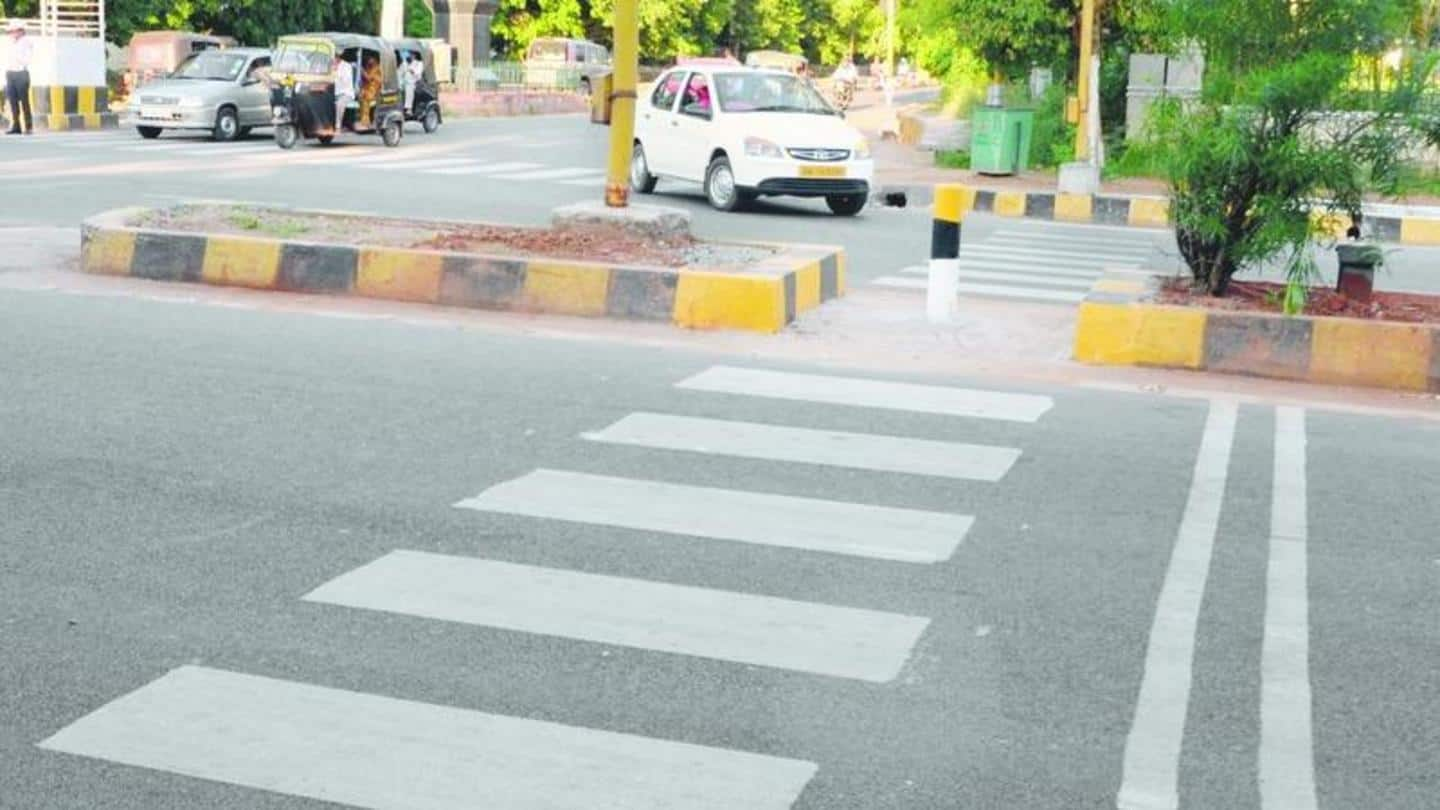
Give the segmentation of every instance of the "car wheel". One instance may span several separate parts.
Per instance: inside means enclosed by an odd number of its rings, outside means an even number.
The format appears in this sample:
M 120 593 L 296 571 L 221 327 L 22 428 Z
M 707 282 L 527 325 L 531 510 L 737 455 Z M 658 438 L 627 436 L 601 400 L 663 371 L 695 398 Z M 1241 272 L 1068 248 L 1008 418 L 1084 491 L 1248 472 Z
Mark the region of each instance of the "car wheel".
M 216 122 L 213 131 L 213 137 L 215 141 L 226 142 L 233 141 L 238 137 L 240 128 L 237 115 L 233 109 L 227 107 L 220 110 L 217 114 Z
M 279 147 L 286 150 L 291 149 L 295 146 L 299 138 L 299 133 L 297 127 L 292 124 L 282 124 L 276 126 L 274 130 L 274 140 Z
M 423 129 L 427 134 L 435 132 L 441 124 L 441 118 L 438 108 L 431 106 L 426 112 L 422 120 L 422 125 Z
M 162 133 L 162 128 L 150 126 L 138 126 L 137 130 L 140 136 L 145 139 L 157 139 Z
M 657 183 L 657 178 L 648 171 L 648 163 L 642 145 L 636 142 L 632 151 L 632 157 L 630 165 L 630 184 L 633 191 L 642 194 L 649 194 L 653 192 Z
M 384 125 L 381 131 L 382 140 L 385 146 L 390 147 L 394 147 L 399 145 L 402 136 L 401 123 L 392 119 Z
M 738 210 L 746 201 L 745 197 L 737 187 L 731 165 L 727 157 L 721 155 L 712 160 L 705 174 L 704 191 L 708 200 L 714 209 L 727 212 Z
M 833 195 L 826 197 L 826 202 L 832 213 L 841 216 L 853 216 L 859 213 L 865 206 L 867 202 L 866 196 L 862 194 L 853 194 L 849 195 Z

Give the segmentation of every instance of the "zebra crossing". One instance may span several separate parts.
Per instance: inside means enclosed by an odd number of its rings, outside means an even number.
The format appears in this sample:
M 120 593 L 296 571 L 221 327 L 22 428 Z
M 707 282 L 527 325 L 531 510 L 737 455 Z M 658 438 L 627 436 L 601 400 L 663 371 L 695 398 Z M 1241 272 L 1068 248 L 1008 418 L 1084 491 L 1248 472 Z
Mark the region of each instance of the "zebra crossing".
M 986 239 L 962 243 L 958 289 L 961 295 L 1057 304 L 1076 304 L 1083 300 L 1090 287 L 1108 270 L 1135 269 L 1150 265 L 1158 250 L 1157 235 L 1144 230 L 1027 222 L 1003 225 Z M 915 264 L 874 280 L 873 285 L 894 289 L 924 291 L 928 284 L 928 266 Z
M 503 715 L 186 664 L 93 711 L 38 744 L 41 748 L 185 776 L 367 808 L 450 810 L 483 806 L 527 810 L 784 810 L 794 805 L 825 763 L 555 722 Z M 892 612 L 875 605 L 826 604 L 755 593 L 397 548 L 295 596 L 305 603 L 626 648 L 816 677 L 883 685 L 896 680 L 931 628 L 930 617 Z M 680 544 L 744 543 L 797 555 L 842 555 L 863 564 L 925 566 L 952 560 L 975 520 L 971 515 L 635 478 L 542 468 L 496 483 L 451 506 L 483 522 L 493 515 L 517 516 L 543 530 L 545 520 L 658 533 Z M 1000 483 L 1022 455 L 1016 448 L 637 411 L 572 439 L 588 459 L 618 447 L 645 453 L 685 453 L 700 465 L 736 457 L 766 462 L 801 484 L 819 467 L 968 481 L 982 488 Z M 1055 406 L 1047 396 L 717 365 L 673 385 L 684 400 L 707 406 L 764 402 L 785 410 L 820 404 L 854 411 L 901 410 L 947 419 L 1036 424 Z

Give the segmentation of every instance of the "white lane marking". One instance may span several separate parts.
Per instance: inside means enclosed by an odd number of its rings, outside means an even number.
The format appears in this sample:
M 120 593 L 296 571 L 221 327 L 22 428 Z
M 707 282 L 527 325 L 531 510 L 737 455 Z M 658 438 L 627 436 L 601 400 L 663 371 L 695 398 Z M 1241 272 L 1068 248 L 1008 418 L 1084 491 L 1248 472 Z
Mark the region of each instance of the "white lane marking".
M 481 162 L 472 158 L 432 158 L 426 159 L 402 160 L 375 164 L 369 168 L 382 171 L 421 170 L 437 169 L 441 167 L 453 167 L 463 165 L 473 165 Z
M 607 178 L 603 175 L 571 180 L 562 180 L 557 182 L 562 185 L 586 187 L 604 187 L 607 182 Z
M 1185 509 L 1160 593 L 1150 633 L 1134 718 L 1125 745 L 1122 782 L 1117 799 L 1118 810 L 1175 810 L 1178 806 L 1178 768 L 1190 694 L 1197 622 L 1206 586 L 1227 478 L 1238 408 L 1233 402 L 1211 401 Z
M 736 808 L 789 809 L 817 769 L 813 763 L 462 709 L 187 665 L 98 709 L 39 744 L 46 749 L 268 791 L 379 810 L 473 810 L 481 806 L 517 810 L 593 810 L 600 807 L 633 810 L 729 810 Z
M 1049 302 L 1077 303 L 1084 300 L 1086 293 L 1052 290 L 1008 285 L 973 283 L 962 283 L 957 286 L 957 293 L 985 297 L 1029 300 Z M 924 290 L 928 288 L 928 280 L 921 278 L 882 276 L 871 281 L 873 285 L 892 288 Z
M 492 175 L 496 179 L 525 181 L 542 180 L 554 180 L 584 176 L 604 175 L 604 169 L 571 167 L 534 171 L 529 171 Z
M 713 454 L 992 482 L 1000 480 L 1020 457 L 1020 449 L 870 434 L 819 430 L 641 412 L 631 414 L 601 431 L 582 434 L 584 438 L 592 441 Z
M 1015 271 L 1003 270 L 970 264 L 960 261 L 960 278 L 964 278 L 968 275 L 976 280 L 995 281 L 1032 281 L 1042 284 L 1058 285 L 1058 287 L 1080 287 L 1089 288 L 1093 282 L 1104 276 L 1103 272 L 1084 270 L 1055 270 L 1027 267 Z M 921 263 L 910 267 L 899 268 L 904 275 L 930 275 L 930 268 Z
M 992 233 L 983 243 L 1022 246 L 1048 246 L 1061 247 L 1078 245 L 1091 246 L 1121 250 L 1143 250 L 1148 251 L 1157 246 L 1152 236 L 1141 238 L 1128 238 L 1112 235 L 1098 235 L 1090 236 L 1072 233 L 1049 233 L 1042 231 L 1030 231 L 1022 232 L 999 230 Z
M 971 516 L 787 496 L 541 469 L 491 488 L 477 496 L 454 504 L 458 508 L 628 528 L 639 530 L 916 563 L 934 563 L 949 558 L 974 523 Z
M 1074 246 L 1067 249 L 1047 249 L 998 247 L 979 242 L 978 244 L 961 244 L 960 253 L 962 257 L 967 255 L 978 258 L 1025 259 L 1036 263 L 1051 262 L 1073 265 L 1103 264 L 1122 261 L 1133 262 L 1144 258 L 1149 255 L 1149 250 L 1142 252 L 1114 250 L 1098 250 Z
M 1261 737 L 1258 757 L 1261 810 L 1315 810 L 1317 803 L 1314 769 L 1311 684 L 1309 672 L 1309 639 L 1307 543 L 1308 539 L 1305 411 L 1295 406 L 1276 407 L 1273 492 L 1261 665 Z
M 1053 407 L 1053 399 L 1047 396 L 1009 393 L 962 388 L 883 381 L 859 378 L 784 372 L 723 366 L 715 366 L 676 384 L 683 389 L 882 409 L 1033 423 Z
M 1102 237 L 1108 233 L 1120 238 L 1136 239 L 1138 229 L 1134 226 L 1122 225 L 1089 224 L 1069 223 L 1061 221 L 1049 221 L 1021 220 L 1029 224 L 1020 225 L 1016 220 L 1007 220 L 1003 218 L 992 218 L 997 224 L 996 233 L 1017 234 L 1023 235 L 1034 234 L 1063 235 Z M 1153 234 L 1162 233 L 1161 229 L 1144 229 L 1144 233 Z
M 1023 273 L 1033 273 L 1041 276 L 1074 279 L 1096 280 L 1104 276 L 1104 270 L 1100 269 L 1088 270 L 1055 268 L 1047 266 L 1041 266 L 1026 262 L 1007 262 L 983 261 L 961 258 L 959 262 L 962 272 L 973 271 L 998 273 L 1008 275 L 1012 272 Z M 914 265 L 902 269 L 898 272 L 913 275 L 928 275 L 928 265 Z M 1124 269 L 1114 265 L 1106 265 L 1104 269 Z
M 538 168 L 540 164 L 525 162 L 514 161 L 501 163 L 470 165 L 452 168 L 429 169 L 426 174 L 443 175 L 483 175 L 529 168 Z
M 545 635 L 874 682 L 888 682 L 898 674 L 930 620 L 919 617 L 702 588 L 459 557 L 400 550 L 338 577 L 304 597 L 309 601 Z

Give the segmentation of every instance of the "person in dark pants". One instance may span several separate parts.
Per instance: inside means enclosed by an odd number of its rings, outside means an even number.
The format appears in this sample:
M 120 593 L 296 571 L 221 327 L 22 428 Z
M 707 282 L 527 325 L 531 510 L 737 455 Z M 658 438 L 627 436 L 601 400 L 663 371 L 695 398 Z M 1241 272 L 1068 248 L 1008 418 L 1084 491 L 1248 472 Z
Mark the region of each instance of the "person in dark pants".
M 33 43 L 26 35 L 23 25 L 17 21 L 11 21 L 7 27 L 7 32 L 10 38 L 5 58 L 6 75 L 5 88 L 11 116 L 11 127 L 7 134 L 30 134 L 33 130 L 33 120 L 30 98 L 30 79 L 29 68 L 33 55 Z

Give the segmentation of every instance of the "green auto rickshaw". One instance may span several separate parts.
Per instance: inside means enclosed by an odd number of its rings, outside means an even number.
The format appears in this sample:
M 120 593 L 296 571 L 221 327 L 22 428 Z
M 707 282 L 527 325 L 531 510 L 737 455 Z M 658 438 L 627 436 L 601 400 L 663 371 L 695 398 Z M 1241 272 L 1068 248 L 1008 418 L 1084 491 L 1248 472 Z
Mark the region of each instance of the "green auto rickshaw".
M 276 45 L 271 72 L 271 106 L 275 142 L 283 149 L 293 148 L 302 137 L 328 144 L 340 133 L 378 134 L 386 146 L 397 146 L 402 138 L 405 115 L 398 76 L 395 45 L 379 37 L 348 33 L 312 33 L 282 36 Z M 336 86 L 354 91 L 337 98 Z

